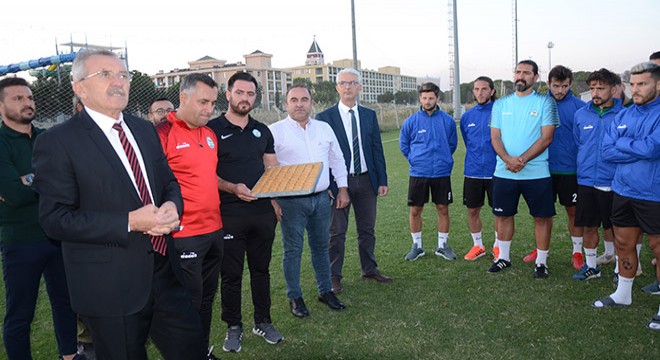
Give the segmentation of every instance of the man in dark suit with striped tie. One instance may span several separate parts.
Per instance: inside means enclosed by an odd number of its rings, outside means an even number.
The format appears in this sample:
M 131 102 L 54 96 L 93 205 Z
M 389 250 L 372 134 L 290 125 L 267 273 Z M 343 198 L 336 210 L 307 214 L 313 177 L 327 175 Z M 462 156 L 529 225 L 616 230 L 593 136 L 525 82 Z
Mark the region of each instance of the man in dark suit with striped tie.
M 178 258 L 168 234 L 178 226 L 183 204 L 179 186 L 167 163 L 154 128 L 149 122 L 122 113 L 127 104 L 131 77 L 124 62 L 111 52 L 103 50 L 84 50 L 78 53 L 71 70 L 72 84 L 75 94 L 82 99 L 84 110 L 67 121 L 50 129 L 37 139 L 33 154 L 34 179 L 33 187 L 40 195 L 39 211 L 40 223 L 49 237 L 61 241 L 72 307 L 91 329 L 97 359 L 147 359 L 145 344 L 149 335 L 165 359 L 205 359 L 205 350 L 201 343 L 202 333 L 200 320 L 188 294 L 182 286 Z
M 316 119 L 327 122 L 332 128 L 340 144 L 349 171 L 348 186 L 351 206 L 340 209 L 333 205 L 332 221 L 330 231 L 329 254 L 331 263 L 332 289 L 336 294 L 342 291 L 341 283 L 346 234 L 350 207 L 353 206 L 358 236 L 358 246 L 362 278 L 384 283 L 391 283 L 393 279 L 380 273 L 375 256 L 375 230 L 377 198 L 388 194 L 386 167 L 379 128 L 375 112 L 359 105 L 357 102 L 362 86 L 361 74 L 356 70 L 349 67 L 338 72 L 336 89 L 340 96 L 340 102 L 316 115 Z M 330 187 L 335 195 L 338 188 L 333 181 Z

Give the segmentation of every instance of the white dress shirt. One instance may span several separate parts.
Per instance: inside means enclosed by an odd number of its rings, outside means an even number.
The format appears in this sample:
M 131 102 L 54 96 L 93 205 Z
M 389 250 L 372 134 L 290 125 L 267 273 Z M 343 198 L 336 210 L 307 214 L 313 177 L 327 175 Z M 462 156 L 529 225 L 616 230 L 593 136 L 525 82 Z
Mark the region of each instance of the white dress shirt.
M 353 110 L 356 118 L 357 128 L 358 126 L 357 132 L 359 140 L 360 148 L 360 154 L 361 172 L 363 173 L 368 171 L 367 166 L 364 155 L 364 148 L 363 141 L 361 137 L 360 126 L 360 120 L 357 103 L 351 108 L 345 105 L 340 101 L 338 104 L 339 111 L 346 134 L 351 152 L 349 153 L 351 154 L 350 169 L 347 170 L 351 174 L 355 174 L 354 167 L 354 163 L 352 157 L 353 152 L 352 119 L 349 110 Z
M 311 118 L 304 128 L 297 122 L 288 117 L 269 126 L 273 136 L 276 156 L 279 163 L 283 165 L 289 165 L 318 162 L 323 162 L 323 168 L 319 179 L 314 192 L 326 191 L 330 185 L 329 170 L 331 168 L 338 187 L 347 187 L 347 172 L 344 157 L 336 137 L 331 127 L 326 123 Z
M 117 122 L 120 121 L 127 139 L 134 149 L 137 158 L 150 195 L 153 203 L 153 195 L 151 190 L 148 176 L 145 170 L 145 165 L 139 148 L 130 130 L 123 120 L 123 113 L 120 113 L 120 116 L 118 120 L 112 118 L 85 107 L 85 109 L 92 119 L 99 127 L 110 143 L 118 156 L 131 179 L 134 186 L 139 196 L 139 192 L 133 172 L 124 149 L 119 138 L 118 132 L 111 127 Z

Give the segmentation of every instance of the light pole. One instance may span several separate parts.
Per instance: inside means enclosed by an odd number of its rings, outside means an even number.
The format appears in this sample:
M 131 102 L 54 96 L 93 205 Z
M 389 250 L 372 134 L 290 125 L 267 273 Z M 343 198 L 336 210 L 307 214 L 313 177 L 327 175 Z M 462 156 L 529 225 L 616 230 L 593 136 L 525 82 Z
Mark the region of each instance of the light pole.
M 354 69 L 359 70 L 358 67 L 357 52 L 356 39 L 356 35 L 355 14 L 355 9 L 354 0 L 351 0 L 351 5 L 352 27 L 352 34 L 353 56 L 353 65 Z
M 554 46 L 554 43 L 550 41 L 547 45 L 549 52 L 549 72 L 552 68 L 551 55 L 551 51 Z

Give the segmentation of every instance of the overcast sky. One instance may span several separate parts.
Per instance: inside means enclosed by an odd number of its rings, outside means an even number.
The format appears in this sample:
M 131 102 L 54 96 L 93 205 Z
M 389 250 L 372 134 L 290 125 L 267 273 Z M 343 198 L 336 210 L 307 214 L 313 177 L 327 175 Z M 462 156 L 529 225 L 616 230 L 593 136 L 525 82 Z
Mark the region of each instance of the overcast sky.
M 130 69 L 150 74 L 189 66 L 187 62 L 207 55 L 230 62 L 244 61 L 243 55 L 259 50 L 273 55 L 272 65 L 280 68 L 302 65 L 314 36 L 325 55 L 326 63 L 339 59 L 352 58 L 350 0 L 284 0 L 157 2 L 152 6 L 136 1 L 92 2 L 88 0 L 74 0 L 59 2 L 36 0 L 28 4 L 13 0 L 3 3 L 2 35 L 0 39 L 0 66 L 55 55 L 55 45 L 71 41 L 102 45 L 127 46 Z M 519 59 L 531 58 L 539 64 L 543 78 L 548 73 L 548 42 L 553 41 L 552 65 L 563 64 L 575 70 L 593 70 L 603 67 L 620 73 L 637 63 L 647 60 L 650 53 L 660 50 L 660 32 L 659 28 L 660 0 L 615 1 L 611 0 L 518 0 Z M 440 77 L 443 90 L 449 88 L 448 39 L 448 6 L 446 0 L 355 0 L 358 55 L 363 68 L 374 69 L 384 66 L 399 66 L 405 75 Z M 468 82 L 481 75 L 511 79 L 513 61 L 512 0 L 457 0 L 461 82 Z

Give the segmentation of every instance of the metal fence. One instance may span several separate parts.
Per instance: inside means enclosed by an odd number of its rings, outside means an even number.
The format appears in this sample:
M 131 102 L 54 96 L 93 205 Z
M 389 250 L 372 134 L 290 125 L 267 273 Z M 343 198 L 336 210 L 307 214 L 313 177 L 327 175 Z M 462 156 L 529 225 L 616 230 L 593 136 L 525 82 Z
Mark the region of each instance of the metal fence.
M 31 82 L 31 86 L 35 99 L 37 110 L 36 125 L 43 128 L 48 128 L 69 118 L 74 114 L 73 92 L 69 78 L 70 65 L 61 65 L 55 68 L 42 68 L 30 71 L 29 76 L 25 74 L 10 74 L 5 76 L 24 76 Z M 174 104 L 175 108 L 179 106 L 179 88 L 178 84 L 165 88 L 157 88 L 148 75 L 133 69 L 130 90 L 129 102 L 125 112 L 146 119 L 152 102 L 158 98 L 167 98 Z M 419 108 L 415 105 L 376 104 L 362 104 L 376 111 L 380 126 L 382 131 L 400 128 L 404 120 Z M 265 123 L 270 124 L 286 117 L 286 110 L 274 108 L 267 110 L 258 107 L 250 114 L 255 118 Z M 225 95 L 222 91 L 218 96 L 215 115 L 219 115 L 229 107 Z M 321 111 L 333 104 L 326 104 L 316 103 L 313 109 L 313 114 Z M 444 109 L 446 104 L 440 104 L 446 112 L 450 109 Z M 261 103 L 258 97 L 256 104 Z M 261 89 L 258 89 L 259 98 Z

